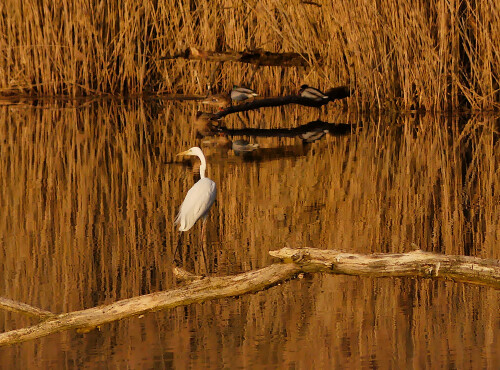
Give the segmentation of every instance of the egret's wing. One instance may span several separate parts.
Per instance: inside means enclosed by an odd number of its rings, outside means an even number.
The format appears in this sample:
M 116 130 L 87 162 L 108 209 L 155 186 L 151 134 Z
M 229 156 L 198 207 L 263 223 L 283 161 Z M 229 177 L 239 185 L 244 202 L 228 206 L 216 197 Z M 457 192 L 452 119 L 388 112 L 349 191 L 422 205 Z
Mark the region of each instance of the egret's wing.
M 215 182 L 207 178 L 202 178 L 189 190 L 181 206 L 178 214 L 174 222 L 175 224 L 179 224 L 179 231 L 187 231 L 194 225 L 196 221 L 207 213 L 215 201 L 216 195 L 216 187 Z

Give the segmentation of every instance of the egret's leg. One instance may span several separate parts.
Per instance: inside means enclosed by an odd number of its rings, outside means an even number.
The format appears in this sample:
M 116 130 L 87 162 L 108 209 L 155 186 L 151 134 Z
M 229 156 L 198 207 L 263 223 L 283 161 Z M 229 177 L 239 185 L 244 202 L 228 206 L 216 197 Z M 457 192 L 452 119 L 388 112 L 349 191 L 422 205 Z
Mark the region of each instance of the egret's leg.
M 201 242 L 201 247 L 203 263 L 203 273 L 207 274 L 206 273 L 208 272 L 207 265 L 207 260 L 205 251 L 206 247 L 206 240 L 205 236 L 206 232 L 206 225 L 207 217 L 203 217 L 202 224 Z
M 206 227 L 206 223 L 207 217 L 203 217 L 202 224 L 202 232 L 201 237 L 203 242 L 205 239 Z
M 180 255 L 179 257 L 182 259 L 182 237 L 183 233 L 179 231 L 179 235 L 177 245 L 174 254 L 173 262 L 177 264 L 178 263 L 182 261 L 178 260 L 177 259 L 177 255 L 179 251 Z

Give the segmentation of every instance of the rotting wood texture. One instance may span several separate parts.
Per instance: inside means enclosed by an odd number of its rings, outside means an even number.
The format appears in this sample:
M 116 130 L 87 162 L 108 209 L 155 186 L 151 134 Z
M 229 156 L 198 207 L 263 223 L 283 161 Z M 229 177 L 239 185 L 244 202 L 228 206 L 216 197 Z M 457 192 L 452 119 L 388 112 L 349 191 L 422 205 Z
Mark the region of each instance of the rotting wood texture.
M 150 312 L 221 298 L 233 297 L 260 291 L 292 278 L 301 273 L 309 273 L 324 272 L 328 273 L 380 277 L 421 277 L 437 279 L 444 279 L 491 287 L 500 290 L 500 261 L 480 259 L 475 257 L 442 255 L 419 251 L 396 254 L 377 254 L 367 255 L 309 248 L 297 249 L 283 248 L 279 250 L 269 252 L 272 256 L 281 259 L 283 263 L 276 263 L 264 268 L 226 277 L 198 277 L 174 267 L 176 275 L 189 282 L 183 287 L 122 300 L 108 305 L 57 315 L 22 304 L 14 305 L 17 312 L 23 312 L 23 306 L 27 314 L 33 315 L 34 310 L 42 314 L 35 315 L 48 318 L 36 325 L 0 334 L 0 346 L 27 341 L 65 330 L 71 329 L 88 330 L 110 322 Z

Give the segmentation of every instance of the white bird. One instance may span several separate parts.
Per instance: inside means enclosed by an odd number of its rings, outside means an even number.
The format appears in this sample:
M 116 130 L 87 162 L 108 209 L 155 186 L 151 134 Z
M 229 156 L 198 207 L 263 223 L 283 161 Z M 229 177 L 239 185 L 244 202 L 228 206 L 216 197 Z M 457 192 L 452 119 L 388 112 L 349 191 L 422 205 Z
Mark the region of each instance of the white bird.
M 174 224 L 179 226 L 179 231 L 187 231 L 193 227 L 197 220 L 203 217 L 202 235 L 202 239 L 205 231 L 205 223 L 207 215 L 216 198 L 216 185 L 214 181 L 206 177 L 205 178 L 206 160 L 202 150 L 198 147 L 193 147 L 188 150 L 176 155 L 185 155 L 198 156 L 201 162 L 200 169 L 200 180 L 195 183 L 188 192 L 183 202 L 175 219 Z
M 299 91 L 299 95 L 304 98 L 310 99 L 316 101 L 321 101 L 325 99 L 329 99 L 329 97 L 319 90 L 317 89 L 304 84 L 305 85 L 302 85 Z

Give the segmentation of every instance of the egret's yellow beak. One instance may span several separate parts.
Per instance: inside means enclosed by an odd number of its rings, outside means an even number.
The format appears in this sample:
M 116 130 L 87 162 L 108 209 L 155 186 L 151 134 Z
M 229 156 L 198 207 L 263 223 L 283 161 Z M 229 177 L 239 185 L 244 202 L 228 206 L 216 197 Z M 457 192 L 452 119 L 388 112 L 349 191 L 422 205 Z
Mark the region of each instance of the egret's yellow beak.
M 191 155 L 190 150 L 186 150 L 188 151 L 184 151 L 180 153 L 176 154 L 176 156 L 186 155 L 190 155 L 190 153 Z

